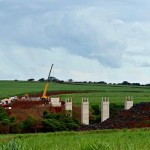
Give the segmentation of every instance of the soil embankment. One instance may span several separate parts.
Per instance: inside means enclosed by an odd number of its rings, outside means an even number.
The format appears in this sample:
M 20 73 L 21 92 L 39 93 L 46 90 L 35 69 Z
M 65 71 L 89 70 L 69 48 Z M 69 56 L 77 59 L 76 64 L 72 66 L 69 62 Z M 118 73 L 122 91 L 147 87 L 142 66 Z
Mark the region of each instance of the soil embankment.
M 131 128 L 139 128 L 150 127 L 150 103 L 148 102 L 141 102 L 143 103 L 135 104 L 131 109 L 127 110 L 122 110 L 118 112 L 115 116 L 110 118 L 103 122 L 95 124 L 84 126 L 79 129 L 81 131 L 91 130 L 104 129 L 114 129 Z

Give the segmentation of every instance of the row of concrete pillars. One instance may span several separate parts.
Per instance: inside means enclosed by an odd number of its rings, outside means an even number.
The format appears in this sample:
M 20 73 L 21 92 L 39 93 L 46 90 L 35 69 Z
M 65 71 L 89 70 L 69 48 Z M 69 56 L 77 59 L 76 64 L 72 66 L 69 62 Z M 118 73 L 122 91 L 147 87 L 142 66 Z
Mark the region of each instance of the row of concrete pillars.
M 82 98 L 81 109 L 81 123 L 87 125 L 89 125 L 89 102 L 88 98 Z M 101 104 L 101 122 L 102 122 L 109 118 L 109 113 L 110 115 L 109 108 L 109 97 L 102 97 Z M 128 96 L 129 97 L 126 97 L 124 105 L 124 107 L 126 110 L 131 108 L 133 106 L 133 102 L 132 97 Z M 68 111 L 72 111 L 72 98 L 68 98 L 65 103 L 65 110 Z

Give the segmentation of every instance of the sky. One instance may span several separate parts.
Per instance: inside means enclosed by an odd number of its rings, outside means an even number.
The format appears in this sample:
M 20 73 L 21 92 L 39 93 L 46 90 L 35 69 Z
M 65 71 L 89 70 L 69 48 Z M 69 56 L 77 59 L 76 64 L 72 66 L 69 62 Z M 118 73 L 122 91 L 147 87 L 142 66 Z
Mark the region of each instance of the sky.
M 16 79 L 21 80 L 26 80 L 30 78 L 37 80 L 41 78 L 47 78 L 51 65 L 54 64 L 53 70 L 51 75 L 61 80 L 73 79 L 75 81 L 104 81 L 108 83 L 119 83 L 126 81 L 133 83 L 141 83 L 143 84 L 150 83 L 150 29 L 150 0 L 144 0 L 141 1 L 137 0 L 73 0 L 0 0 L 0 80 L 12 80 Z

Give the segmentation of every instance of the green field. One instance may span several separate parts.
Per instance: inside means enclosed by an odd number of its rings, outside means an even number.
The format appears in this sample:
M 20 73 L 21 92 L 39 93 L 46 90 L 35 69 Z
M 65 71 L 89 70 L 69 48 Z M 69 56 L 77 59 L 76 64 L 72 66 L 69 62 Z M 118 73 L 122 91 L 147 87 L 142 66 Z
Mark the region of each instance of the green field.
M 23 150 L 149 150 L 150 146 L 150 130 L 148 129 L 137 129 L 129 130 L 123 129 L 125 130 L 107 130 L 101 131 L 79 132 L 67 132 L 45 133 L 34 134 L 12 135 L 0 135 L 0 146 L 1 150 L 3 144 L 3 150 L 9 149 L 9 150 L 13 147 Z
M 90 104 L 99 104 L 101 99 L 101 97 L 110 97 L 110 102 L 113 103 L 123 103 L 125 99 L 126 96 L 133 96 L 134 103 L 145 102 L 150 102 L 150 87 L 144 86 L 129 86 L 113 85 L 109 85 L 91 84 L 70 84 L 50 83 L 48 89 L 48 91 L 73 91 L 86 92 L 84 93 L 72 94 L 68 94 L 58 95 L 64 100 L 69 97 L 73 98 L 73 102 L 80 105 L 82 97 L 88 97 L 90 102 Z M 45 83 L 36 82 L 18 81 L 0 81 L 0 99 L 11 96 L 19 95 L 23 95 L 26 93 L 38 93 L 43 91 L 45 84 Z
M 12 134 L 0 135 L 0 150 L 44 150 L 104 150 L 149 150 L 150 144 L 150 129 L 137 129 L 129 130 L 125 129 L 123 130 L 106 130 L 100 131 L 78 132 L 57 132 L 53 133 L 19 134 Z M 84 93 L 64 94 L 58 96 L 64 100 L 67 98 L 73 98 L 73 103 L 80 104 L 82 97 L 88 97 L 91 105 L 94 104 L 99 104 L 101 100 L 101 97 L 110 97 L 110 102 L 113 103 L 123 104 L 126 96 L 133 96 L 134 103 L 143 102 L 150 102 L 150 87 L 142 86 L 125 86 L 111 85 L 89 84 L 68 84 L 50 83 L 49 86 L 48 91 L 76 91 Z M 43 91 L 45 83 L 21 81 L 17 82 L 13 81 L 0 81 L 0 97 L 1 99 L 6 97 L 18 95 L 23 95 L 26 93 L 38 93 Z

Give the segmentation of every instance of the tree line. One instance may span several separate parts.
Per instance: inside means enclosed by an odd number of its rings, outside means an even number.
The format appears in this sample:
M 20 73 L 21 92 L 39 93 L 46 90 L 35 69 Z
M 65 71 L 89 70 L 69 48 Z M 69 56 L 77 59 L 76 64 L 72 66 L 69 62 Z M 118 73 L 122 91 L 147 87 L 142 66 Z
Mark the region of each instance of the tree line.
M 127 81 L 123 81 L 122 83 L 108 83 L 104 81 L 75 81 L 72 79 L 68 79 L 67 81 L 61 80 L 57 79 L 59 78 L 53 77 L 51 77 L 47 80 L 43 78 L 38 79 L 40 80 L 36 80 L 39 82 L 44 82 L 48 81 L 48 82 L 63 83 L 74 83 L 83 84 L 81 83 L 86 84 L 95 84 L 110 85 L 126 85 L 141 86 L 150 86 L 150 83 L 145 84 L 135 83 L 131 83 Z M 31 78 L 26 81 L 32 82 L 36 81 L 34 78 Z

